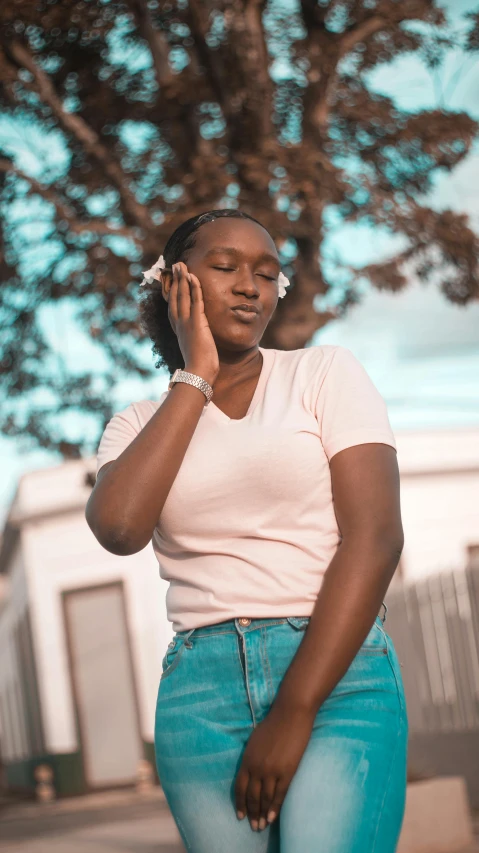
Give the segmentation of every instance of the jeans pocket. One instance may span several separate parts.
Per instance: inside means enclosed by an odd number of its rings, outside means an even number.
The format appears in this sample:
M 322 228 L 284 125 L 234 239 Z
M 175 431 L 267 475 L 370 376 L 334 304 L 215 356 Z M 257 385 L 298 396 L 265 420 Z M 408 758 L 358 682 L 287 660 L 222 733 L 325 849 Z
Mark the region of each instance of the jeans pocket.
M 162 661 L 162 672 L 160 678 L 161 681 L 166 677 L 176 668 L 184 648 L 184 638 L 175 637 L 170 643 Z
M 300 630 L 304 631 L 307 628 L 310 621 L 310 617 L 287 617 L 288 623 L 293 626 L 296 630 Z
M 377 616 L 368 634 L 358 652 L 359 655 L 364 654 L 379 654 L 388 655 L 388 650 L 387 639 L 385 631 L 381 624 L 380 617 Z

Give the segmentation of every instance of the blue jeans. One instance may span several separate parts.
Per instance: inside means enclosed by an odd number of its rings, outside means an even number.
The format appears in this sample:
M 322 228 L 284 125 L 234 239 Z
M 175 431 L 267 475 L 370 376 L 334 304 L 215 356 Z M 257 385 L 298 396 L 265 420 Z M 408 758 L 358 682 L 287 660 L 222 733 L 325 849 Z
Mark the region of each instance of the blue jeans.
M 156 709 L 155 734 L 156 762 L 163 791 L 186 849 L 195 853 L 392 853 L 396 850 L 405 808 L 408 720 L 400 666 L 393 643 L 378 616 L 350 667 L 318 711 L 309 743 L 288 789 L 277 819 L 260 832 L 252 829 L 247 816 L 241 821 L 236 817 L 234 785 L 244 749 L 255 726 L 265 718 L 309 624 L 309 617 L 238 619 L 176 633 L 164 656 Z

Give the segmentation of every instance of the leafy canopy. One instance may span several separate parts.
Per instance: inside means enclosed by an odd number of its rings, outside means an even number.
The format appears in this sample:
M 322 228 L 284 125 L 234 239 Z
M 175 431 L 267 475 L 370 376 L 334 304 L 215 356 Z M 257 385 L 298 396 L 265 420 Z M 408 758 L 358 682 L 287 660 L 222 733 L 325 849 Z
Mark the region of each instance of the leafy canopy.
M 463 306 L 478 296 L 478 240 L 464 215 L 431 209 L 424 201 L 438 169 L 449 171 L 468 154 L 478 129 L 471 117 L 443 105 L 407 113 L 370 85 L 371 74 L 404 55 L 418 55 L 435 74 L 450 49 L 471 55 L 479 48 L 479 13 L 469 15 L 455 29 L 433 0 L 180 0 L 169 2 L 158 0 L 14 0 L 1 8 L 0 216 L 2 227 L 0 318 L 1 431 L 72 458 L 94 450 L 105 424 L 113 413 L 112 392 L 122 375 L 150 378 L 155 372 L 144 357 L 145 335 L 136 316 L 140 272 L 155 261 L 171 231 L 187 217 L 214 207 L 240 207 L 262 221 L 276 241 L 293 287 L 279 306 L 261 344 L 286 349 L 303 347 L 317 330 L 360 298 L 358 285 L 365 279 L 381 289 L 400 290 L 412 274 L 435 281 L 447 298 Z M 340 262 L 326 265 L 320 251 L 333 223 L 362 223 L 385 230 L 403 246 L 395 255 L 357 269 Z M 64 303 L 97 353 L 93 366 L 72 368 L 53 347 L 45 328 L 45 310 Z M 94 429 L 72 440 L 66 416 L 87 413 L 94 421 Z M 336 309 L 319 311 L 318 304 L 341 281 Z

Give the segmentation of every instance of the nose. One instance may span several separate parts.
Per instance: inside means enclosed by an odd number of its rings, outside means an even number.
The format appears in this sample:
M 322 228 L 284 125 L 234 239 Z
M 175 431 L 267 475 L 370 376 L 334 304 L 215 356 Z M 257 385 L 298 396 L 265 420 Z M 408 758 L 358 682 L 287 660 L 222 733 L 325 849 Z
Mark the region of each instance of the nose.
M 238 273 L 235 277 L 235 292 L 238 292 L 246 294 L 250 296 L 259 295 L 260 291 L 257 282 L 253 273 L 247 264 L 246 264 L 239 267 Z

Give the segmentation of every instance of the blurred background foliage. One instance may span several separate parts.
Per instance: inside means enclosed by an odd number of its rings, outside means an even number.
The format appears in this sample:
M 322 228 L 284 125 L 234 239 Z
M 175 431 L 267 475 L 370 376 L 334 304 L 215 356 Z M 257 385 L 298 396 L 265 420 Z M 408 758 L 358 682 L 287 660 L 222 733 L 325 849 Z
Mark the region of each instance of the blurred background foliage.
M 434 282 L 448 300 L 463 306 L 478 298 L 478 239 L 464 213 L 428 206 L 426 196 L 438 171 L 450 171 L 467 156 L 477 136 L 478 124 L 468 113 L 453 110 L 445 88 L 440 86 L 435 106 L 406 110 L 372 84 L 400 56 L 415 55 L 438 82 L 445 59 L 453 50 L 467 62 L 479 52 L 479 12 L 468 12 L 451 22 L 446 11 L 430 0 L 269 0 L 122 0 L 42 0 L 11 0 L 0 9 L 1 118 L 0 123 L 0 219 L 2 227 L 0 309 L 0 432 L 29 446 L 57 451 L 66 459 L 93 452 L 106 423 L 113 413 L 113 391 L 122 376 L 151 377 L 155 372 L 137 316 L 138 286 L 142 272 L 156 260 L 172 230 L 186 218 L 214 207 L 239 207 L 257 217 L 274 236 L 292 287 L 286 300 L 281 300 L 261 344 L 287 350 L 305 346 L 317 331 L 361 299 L 361 282 L 393 292 L 405 288 L 412 275 L 425 282 Z M 394 251 L 366 265 L 355 266 L 325 255 L 321 248 L 336 226 L 360 222 L 391 236 Z M 64 302 L 95 354 L 90 363 L 71 365 L 47 333 L 49 307 Z M 92 433 L 72 439 L 67 420 L 86 412 L 95 420 Z M 334 289 L 339 295 L 328 308 L 327 295 Z

